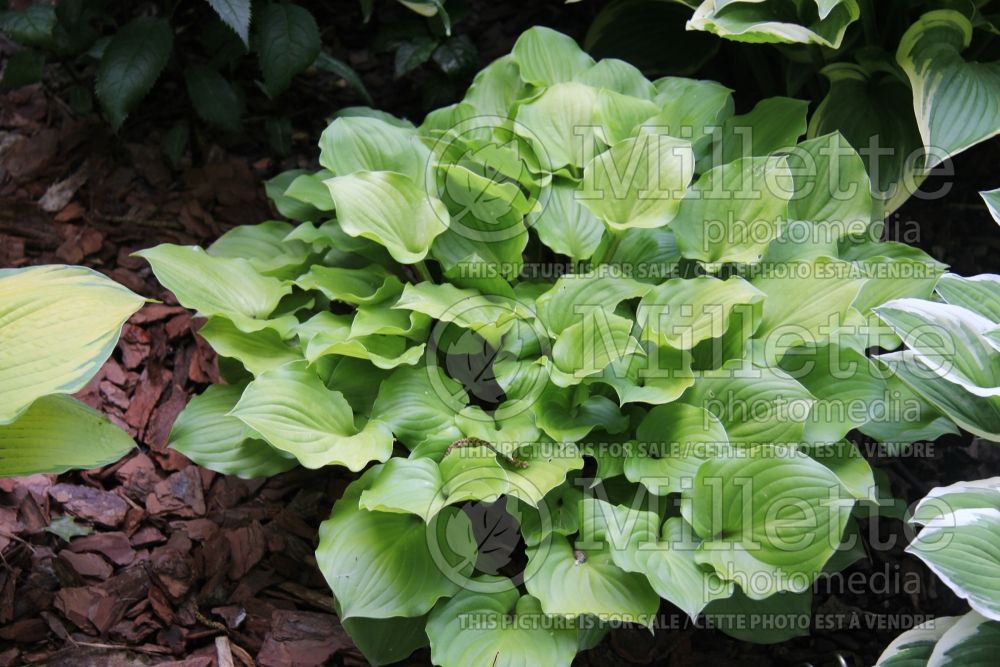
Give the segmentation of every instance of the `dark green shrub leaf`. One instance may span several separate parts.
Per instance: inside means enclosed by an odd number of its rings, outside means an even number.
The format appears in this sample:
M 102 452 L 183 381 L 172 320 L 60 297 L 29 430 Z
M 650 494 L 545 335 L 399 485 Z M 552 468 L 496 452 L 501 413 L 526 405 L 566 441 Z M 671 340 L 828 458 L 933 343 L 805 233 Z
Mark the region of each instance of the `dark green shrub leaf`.
M 287 89 L 295 75 L 303 71 L 315 61 L 320 52 L 321 45 L 319 29 L 312 14 L 302 6 L 283 3 L 273 3 L 263 6 L 254 22 L 254 47 L 258 55 L 259 66 L 263 74 L 266 91 L 273 97 Z
M 225 24 L 229 26 L 240 38 L 249 47 L 249 30 L 251 19 L 251 0 L 207 0 Z
M 165 19 L 144 17 L 135 19 L 118 31 L 111 39 L 103 53 L 96 75 L 96 93 L 114 129 L 119 129 L 129 113 L 150 90 L 167 63 L 172 49 L 173 35 L 171 27 Z
M 236 88 L 216 70 L 204 65 L 195 65 L 185 70 L 185 82 L 189 96 L 199 117 L 207 123 L 231 132 L 238 132 L 241 126 L 241 117 L 243 110 L 243 100 Z

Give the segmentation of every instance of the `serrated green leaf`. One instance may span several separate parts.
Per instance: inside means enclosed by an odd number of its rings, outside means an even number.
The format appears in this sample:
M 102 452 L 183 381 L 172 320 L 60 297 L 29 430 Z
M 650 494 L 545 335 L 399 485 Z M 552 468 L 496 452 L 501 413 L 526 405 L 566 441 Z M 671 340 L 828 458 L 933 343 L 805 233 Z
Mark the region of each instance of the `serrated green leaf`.
M 231 132 L 238 132 L 241 127 L 241 118 L 243 111 L 243 99 L 234 86 L 216 70 L 211 67 L 198 64 L 185 69 L 185 81 L 188 94 L 199 117 L 207 123 Z
M 259 10 L 254 23 L 253 45 L 258 54 L 258 60 L 267 92 L 272 97 L 281 93 L 289 87 L 294 76 L 309 67 L 319 55 L 321 44 L 319 29 L 312 14 L 302 6 L 288 3 L 268 3 Z
M 236 33 L 247 47 L 249 47 L 249 30 L 251 19 L 251 0 L 208 0 L 208 2 L 218 15 L 222 21 Z
M 173 32 L 168 22 L 163 18 L 141 17 L 131 21 L 115 33 L 104 50 L 96 74 L 96 93 L 114 129 L 119 129 L 129 113 L 150 90 L 166 65 L 171 53 L 173 42 Z

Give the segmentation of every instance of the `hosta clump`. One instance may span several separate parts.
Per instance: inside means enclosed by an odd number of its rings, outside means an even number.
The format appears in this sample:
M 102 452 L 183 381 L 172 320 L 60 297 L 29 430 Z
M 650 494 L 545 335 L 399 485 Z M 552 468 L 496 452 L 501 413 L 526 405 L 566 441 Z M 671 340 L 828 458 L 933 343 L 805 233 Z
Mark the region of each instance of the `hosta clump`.
M 377 111 L 357 112 L 333 121 L 320 138 L 320 172 L 285 173 L 268 186 L 279 210 L 291 220 L 235 228 L 207 249 L 164 245 L 141 253 L 180 301 L 208 318 L 201 333 L 219 353 L 230 382 L 193 399 L 174 428 L 173 445 L 196 461 L 224 473 L 266 476 L 295 466 L 343 466 L 360 474 L 321 527 L 317 556 L 347 630 L 373 663 L 390 663 L 429 642 L 433 661 L 444 666 L 564 664 L 617 621 L 652 625 L 663 598 L 692 616 L 808 606 L 811 582 L 826 568 L 845 567 L 854 551 L 838 548 L 855 531 L 853 506 L 878 503 L 871 470 L 845 436 L 854 429 L 895 442 L 932 437 L 953 427 L 948 419 L 865 355 L 870 346 L 894 349 L 902 342 L 872 311 L 892 298 L 928 297 L 944 267 L 912 247 L 878 242 L 868 178 L 860 158 L 834 134 L 797 143 L 806 125 L 806 105 L 783 97 L 761 103 L 768 112 L 734 116 L 731 91 L 716 83 L 668 77 L 652 82 L 621 60 L 594 61 L 563 34 L 533 28 L 504 56 L 479 73 L 462 102 L 431 113 L 419 127 Z

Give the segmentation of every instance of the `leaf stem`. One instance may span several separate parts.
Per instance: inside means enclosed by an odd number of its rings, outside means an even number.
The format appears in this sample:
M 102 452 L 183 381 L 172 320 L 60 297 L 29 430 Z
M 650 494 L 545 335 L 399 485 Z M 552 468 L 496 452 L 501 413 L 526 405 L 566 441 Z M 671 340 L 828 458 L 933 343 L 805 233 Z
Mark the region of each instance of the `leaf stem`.
M 427 265 L 426 265 L 425 261 L 419 261 L 413 265 L 418 274 L 422 280 L 433 283 L 434 280 Z

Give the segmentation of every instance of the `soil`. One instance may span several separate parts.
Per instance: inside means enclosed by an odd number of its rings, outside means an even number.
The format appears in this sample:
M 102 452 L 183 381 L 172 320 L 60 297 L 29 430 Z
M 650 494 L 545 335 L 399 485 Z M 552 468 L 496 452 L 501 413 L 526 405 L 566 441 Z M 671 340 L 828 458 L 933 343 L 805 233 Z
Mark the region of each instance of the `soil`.
M 188 667 L 350 665 L 366 665 L 331 611 L 332 599 L 315 563 L 316 530 L 351 477 L 340 470 L 297 470 L 265 480 L 246 481 L 203 470 L 166 446 L 171 423 L 190 398 L 220 378 L 213 352 L 196 334 L 199 323 L 155 282 L 146 264 L 130 253 L 159 243 L 206 244 L 234 225 L 258 222 L 273 217 L 262 182 L 285 168 L 313 165 L 314 142 L 327 111 L 358 102 L 352 91 L 306 74 L 308 99 L 291 101 L 304 109 L 291 157 L 278 158 L 254 142 L 200 140 L 176 170 L 161 155 L 156 117 L 138 117 L 117 137 L 98 118 L 73 116 L 51 82 L 0 94 L 0 268 L 67 262 L 93 267 L 152 300 L 127 323 L 114 355 L 79 396 L 132 434 L 140 447 L 123 461 L 98 470 L 0 480 L 0 665 L 183 665 Z M 672 630 L 619 629 L 573 664 L 585 665 L 869 665 L 900 630 L 929 617 L 962 613 L 967 607 L 904 550 L 906 536 L 899 520 L 863 523 L 871 539 L 897 540 L 891 548 L 875 549 L 814 597 L 815 621 L 809 635 L 769 646 L 737 641 L 716 630 L 692 627 L 677 610 L 665 604 L 662 619 Z M 952 192 L 944 199 L 913 200 L 890 220 L 889 236 L 916 243 L 964 275 L 991 270 L 1000 235 L 975 193 L 997 186 L 992 166 L 1000 162 L 1000 143 L 992 141 L 957 158 Z M 962 434 L 895 457 L 873 453 L 872 464 L 886 473 L 896 496 L 913 503 L 935 485 L 996 475 L 1000 449 Z M 419 119 L 424 72 L 402 82 L 393 80 L 391 57 L 366 51 L 378 26 L 359 29 L 360 13 L 353 1 L 331 15 L 337 53 L 360 71 L 380 108 Z M 539 22 L 581 36 L 595 12 L 593 2 L 570 11 L 559 1 L 512 8 L 478 2 L 461 27 L 479 45 L 481 64 L 508 50 L 523 28 Z M 428 665 L 426 648 L 402 664 Z M 381 4 L 387 22 L 403 8 Z

